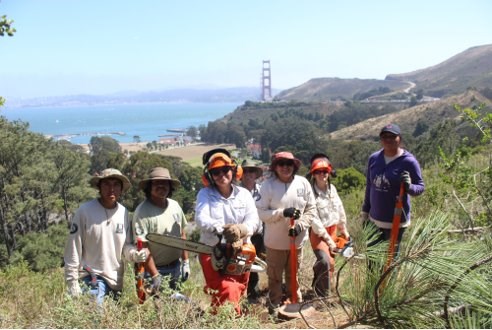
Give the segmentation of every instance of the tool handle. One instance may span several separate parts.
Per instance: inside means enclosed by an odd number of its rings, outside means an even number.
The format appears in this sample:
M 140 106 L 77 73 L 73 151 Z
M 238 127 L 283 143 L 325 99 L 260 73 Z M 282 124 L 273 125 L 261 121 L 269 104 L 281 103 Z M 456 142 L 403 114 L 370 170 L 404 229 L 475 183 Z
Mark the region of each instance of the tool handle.
M 291 301 L 293 304 L 297 303 L 297 251 L 295 243 L 296 236 L 291 236 L 290 239 L 291 239 L 290 248 L 290 260 L 291 282 L 290 284 L 291 288 Z M 291 229 L 294 229 L 295 225 L 295 221 L 294 217 L 290 217 L 290 225 Z
M 141 262 L 136 265 L 136 283 L 137 295 L 139 299 L 139 304 L 143 304 L 146 298 L 146 296 L 144 288 L 144 281 L 145 263 Z M 142 238 L 137 238 L 137 250 L 140 251 L 143 249 L 143 243 L 141 239 Z

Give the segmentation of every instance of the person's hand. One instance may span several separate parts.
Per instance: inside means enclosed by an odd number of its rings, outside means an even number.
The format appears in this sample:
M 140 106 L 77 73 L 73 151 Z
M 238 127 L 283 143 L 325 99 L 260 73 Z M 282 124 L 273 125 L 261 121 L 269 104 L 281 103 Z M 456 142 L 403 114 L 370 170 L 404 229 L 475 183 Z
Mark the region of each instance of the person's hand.
M 160 289 L 162 281 L 162 276 L 158 273 L 152 277 L 152 281 L 151 290 L 153 294 L 158 293 Z
M 404 183 L 405 189 L 407 192 L 409 189 L 411 184 L 411 180 L 410 173 L 407 171 L 403 171 L 400 176 L 401 182 Z
M 247 236 L 248 230 L 247 231 L 247 226 L 243 224 L 226 224 L 225 226 L 224 224 L 223 236 L 227 243 L 234 243 L 240 240 L 246 236 Z
M 369 222 L 369 213 L 367 212 L 362 211 L 360 214 L 360 221 L 363 223 L 367 222 L 368 220 Z
M 342 230 L 340 235 L 346 239 L 348 241 L 350 240 L 350 236 L 347 229 L 343 230 Z
M 330 254 L 333 256 L 337 251 L 338 250 L 336 244 L 331 237 L 327 240 L 325 240 L 329 248 Z
M 147 248 L 143 248 L 143 249 L 139 251 L 137 250 L 136 249 L 131 252 L 131 258 L 134 263 L 139 263 L 144 262 L 146 261 L 149 254 L 149 250 Z
M 288 236 L 293 237 L 297 237 L 300 233 L 302 230 L 301 226 L 298 224 L 297 224 L 293 227 L 289 228 Z
M 299 219 L 300 215 L 300 210 L 292 207 L 290 208 L 285 208 L 283 211 L 283 216 L 289 218 Z
M 72 280 L 67 282 L 67 286 L 68 294 L 73 297 L 78 297 L 81 293 L 81 289 L 78 280 Z
M 188 280 L 186 279 L 190 278 L 189 277 L 191 273 L 190 268 L 189 260 L 187 259 L 188 260 L 183 260 L 182 263 L 181 275 L 182 279 L 183 282 Z

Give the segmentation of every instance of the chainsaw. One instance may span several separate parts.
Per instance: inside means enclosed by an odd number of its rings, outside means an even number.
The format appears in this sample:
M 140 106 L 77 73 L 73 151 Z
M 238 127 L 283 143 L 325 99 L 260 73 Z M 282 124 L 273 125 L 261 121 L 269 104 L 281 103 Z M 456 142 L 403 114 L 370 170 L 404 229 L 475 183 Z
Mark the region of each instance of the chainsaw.
M 201 243 L 191 241 L 174 236 L 163 234 L 150 233 L 146 235 L 146 239 L 153 243 L 188 251 L 210 255 L 215 255 L 215 258 L 222 261 L 219 266 L 219 270 L 224 273 L 230 275 L 239 275 L 248 272 L 265 272 L 267 265 L 264 261 L 257 257 L 253 244 L 244 244 L 241 250 L 235 254 L 231 255 L 231 248 L 220 242 L 215 246 L 211 246 Z

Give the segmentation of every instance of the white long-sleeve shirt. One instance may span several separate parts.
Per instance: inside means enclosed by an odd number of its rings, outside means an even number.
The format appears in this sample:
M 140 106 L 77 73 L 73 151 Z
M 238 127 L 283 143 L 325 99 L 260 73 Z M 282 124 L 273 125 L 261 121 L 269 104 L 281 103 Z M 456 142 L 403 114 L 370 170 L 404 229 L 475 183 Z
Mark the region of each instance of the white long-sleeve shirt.
M 124 206 L 118 203 L 114 209 L 105 209 L 96 198 L 81 205 L 74 215 L 71 225 L 70 232 L 65 248 L 64 256 L 65 266 L 65 280 L 69 282 L 87 276 L 88 272 L 83 270 L 84 266 L 90 267 L 95 275 L 102 276 L 113 290 L 121 290 L 123 286 L 124 264 L 123 253 L 129 261 L 130 251 L 133 247 L 131 237 L 131 230 L 128 212 Z
M 337 190 L 333 184 L 330 184 L 330 188 L 325 192 L 321 190 L 315 185 L 314 186 L 315 193 L 316 197 L 316 204 L 318 212 L 319 217 L 324 227 L 331 227 L 329 226 L 337 225 L 338 230 L 343 233 L 347 235 L 347 229 L 346 224 L 347 222 L 346 215 L 343 204 L 337 192 Z
M 258 226 L 258 215 L 252 195 L 247 189 L 234 185 L 233 190 L 231 195 L 227 198 L 223 197 L 214 187 L 207 187 L 200 190 L 197 196 L 197 201 L 195 211 L 195 221 L 201 232 L 200 238 L 200 242 L 212 246 L 218 244 L 218 239 L 217 234 L 222 234 L 224 224 L 245 224 L 248 229 L 248 237 L 251 236 Z
M 260 219 L 264 222 L 265 228 L 265 234 L 264 239 L 265 245 L 269 248 L 280 250 L 290 250 L 290 237 L 287 235 L 290 227 L 290 219 L 283 216 L 283 209 L 293 207 L 299 209 L 301 213 L 300 218 L 295 222 L 300 224 L 302 231 L 295 239 L 296 248 L 300 248 L 308 237 L 307 230 L 310 226 L 316 234 L 326 239 L 328 235 L 317 216 L 316 206 L 313 192 L 310 184 L 306 178 L 296 175 L 290 183 L 285 183 L 279 180 L 274 175 L 264 181 L 259 192 L 261 197 L 256 203 Z

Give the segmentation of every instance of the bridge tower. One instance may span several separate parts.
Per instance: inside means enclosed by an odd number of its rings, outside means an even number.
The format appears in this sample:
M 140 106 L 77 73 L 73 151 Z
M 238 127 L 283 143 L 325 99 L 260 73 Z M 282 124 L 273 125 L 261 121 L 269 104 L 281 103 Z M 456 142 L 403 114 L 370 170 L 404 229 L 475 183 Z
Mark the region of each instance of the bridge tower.
M 262 83 L 261 81 L 262 89 L 262 101 L 270 101 L 272 100 L 271 87 L 271 73 L 270 60 L 263 60 L 262 77 Z

